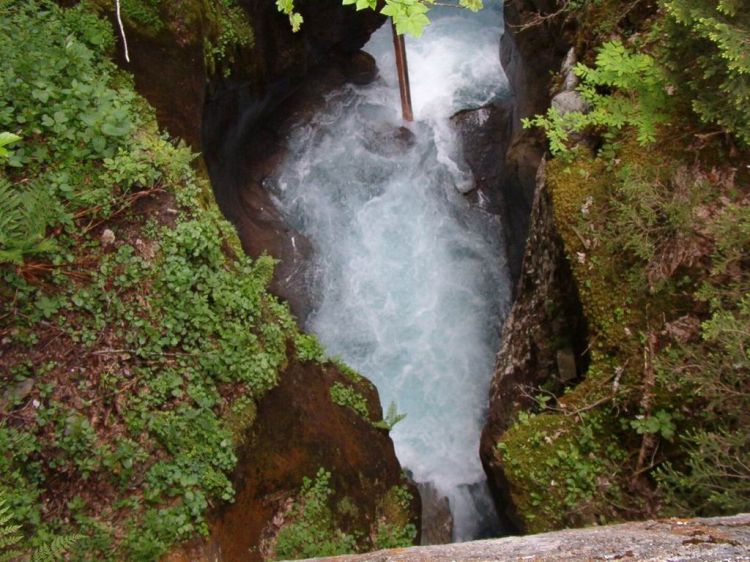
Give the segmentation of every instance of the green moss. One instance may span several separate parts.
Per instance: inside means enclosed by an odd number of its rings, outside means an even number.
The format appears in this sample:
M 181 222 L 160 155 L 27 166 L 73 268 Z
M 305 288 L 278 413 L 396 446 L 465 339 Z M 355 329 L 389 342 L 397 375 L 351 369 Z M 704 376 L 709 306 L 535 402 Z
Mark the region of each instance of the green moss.
M 643 147 L 629 130 L 608 131 L 597 155 L 582 147 L 573 148 L 569 158 L 550 161 L 546 177 L 552 200 L 555 225 L 561 236 L 588 325 L 590 365 L 583 381 L 554 400 L 540 404 L 544 418 L 515 424 L 503 438 L 500 452 L 521 518 L 535 531 L 596 521 L 596 514 L 610 519 L 644 517 L 657 508 L 653 499 L 661 494 L 665 513 L 712 515 L 750 504 L 750 491 L 734 484 L 747 476 L 742 450 L 749 425 L 746 402 L 718 388 L 747 388 L 748 364 L 734 352 L 747 344 L 724 336 L 711 340 L 713 321 L 729 330 L 744 314 L 742 302 L 750 286 L 747 262 L 747 199 L 739 195 L 749 178 L 736 179 L 732 153 L 719 143 L 707 144 L 704 150 L 688 151 L 673 140 L 686 134 L 681 123 L 666 123 L 657 131 L 657 144 Z M 592 491 L 576 483 L 545 491 L 544 484 L 554 478 L 548 467 L 562 451 L 576 460 L 564 470 L 576 472 L 577 452 L 587 451 L 604 461 L 593 465 L 593 479 L 608 478 L 606 501 L 592 500 Z M 607 432 L 595 431 L 593 444 L 580 441 L 588 422 L 575 411 L 590 416 L 610 415 Z M 560 443 L 536 450 L 532 444 L 558 430 L 557 423 L 564 423 Z M 629 496 L 622 491 L 635 488 L 650 491 Z M 730 494 L 715 493 L 720 488 L 735 490 Z
M 408 488 L 404 485 L 391 487 L 377 506 L 377 525 L 374 534 L 371 538 L 374 549 L 401 548 L 414 545 L 417 534 L 417 530 L 412 521 L 413 506 L 414 498 Z
M 619 444 L 609 437 L 606 416 L 588 414 L 577 416 L 547 413 L 538 415 L 522 413 L 519 419 L 496 446 L 496 454 L 504 469 L 514 506 L 528 532 L 540 532 L 573 524 L 582 524 L 607 521 L 613 511 L 607 503 L 608 498 L 620 496 L 617 484 L 609 479 L 614 467 L 626 457 Z

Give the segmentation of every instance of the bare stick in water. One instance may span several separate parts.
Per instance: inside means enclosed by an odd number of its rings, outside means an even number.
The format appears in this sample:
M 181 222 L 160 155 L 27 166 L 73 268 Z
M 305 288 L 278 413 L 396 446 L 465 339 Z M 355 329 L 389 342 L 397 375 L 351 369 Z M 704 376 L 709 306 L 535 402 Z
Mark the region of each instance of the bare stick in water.
M 395 25 L 391 19 L 394 47 L 401 99 L 403 119 L 406 121 L 413 121 L 413 114 L 410 90 L 405 44 L 403 35 L 398 35 Z

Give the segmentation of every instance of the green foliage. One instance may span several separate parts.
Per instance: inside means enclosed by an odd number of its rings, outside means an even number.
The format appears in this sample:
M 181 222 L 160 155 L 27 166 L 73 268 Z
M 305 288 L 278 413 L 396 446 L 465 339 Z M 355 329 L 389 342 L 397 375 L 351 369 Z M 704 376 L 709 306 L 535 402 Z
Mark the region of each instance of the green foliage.
M 359 393 L 353 387 L 336 382 L 331 386 L 330 391 L 331 399 L 333 403 L 343 407 L 348 407 L 355 411 L 363 420 L 370 421 L 369 412 L 366 399 Z
M 646 54 L 630 52 L 619 40 L 603 44 L 599 51 L 593 69 L 579 63 L 575 68 L 575 72 L 582 80 L 579 91 L 585 101 L 590 104 L 591 110 L 585 113 L 578 112 L 562 113 L 551 107 L 546 115 L 524 120 L 524 127 L 538 126 L 544 130 L 550 142 L 550 148 L 553 154 L 565 154 L 568 150 L 568 142 L 571 134 L 581 132 L 590 127 L 600 128 L 606 131 L 618 131 L 624 127 L 631 127 L 635 129 L 639 143 L 646 145 L 654 141 L 658 124 L 663 123 L 667 117 L 668 98 L 663 71 L 652 57 Z M 614 88 L 614 94 L 599 93 L 602 88 Z
M 113 45 L 112 29 L 83 3 L 66 10 L 44 0 L 9 0 L 0 6 L 2 65 L 0 69 L 0 130 L 17 131 L 22 138 L 0 166 L 0 319 L 0 329 L 6 335 L 0 382 L 4 388 L 30 381 L 33 385 L 8 405 L 19 410 L 0 423 L 0 486 L 7 491 L 7 506 L 39 552 L 54 555 L 69 547 L 74 560 L 155 560 L 176 542 L 207 531 L 205 517 L 208 507 L 234 498 L 229 476 L 236 463 L 235 437 L 223 421 L 237 400 L 244 409 L 275 384 L 297 330 L 287 308 L 266 292 L 274 269 L 271 258 L 229 257 L 238 246 L 234 230 L 214 207 L 200 203 L 208 185 L 190 168 L 194 155 L 158 133 L 151 110 L 134 92 L 131 81 L 106 58 Z M 42 509 L 42 498 L 53 486 L 56 501 Z M 142 199 L 148 203 L 136 211 L 132 203 Z M 72 546 L 70 537 L 84 535 Z
M 21 526 L 14 523 L 12 511 L 6 503 L 6 493 L 0 488 L 0 562 L 6 562 L 19 559 L 23 554 L 19 548 L 24 538 L 20 533 Z M 53 536 L 48 542 L 42 544 L 33 551 L 30 558 L 31 562 L 53 562 L 62 558 L 69 552 L 76 542 L 84 537 L 80 535 Z
M 9 561 L 16 557 L 20 556 L 21 553 L 18 548 L 22 538 L 19 532 L 21 527 L 15 523 L 11 509 L 6 502 L 5 495 L 0 489 L 0 562 L 4 562 Z
M 84 538 L 80 535 L 55 536 L 49 543 L 42 545 L 35 550 L 31 557 L 31 562 L 56 562 L 65 556 L 80 539 Z
M 681 515 L 688 513 L 706 516 L 746 512 L 750 505 L 750 486 L 748 480 L 750 461 L 750 439 L 745 428 L 737 430 L 697 431 L 686 434 L 683 438 L 688 452 L 686 460 L 677 464 L 667 463 L 657 471 L 656 477 L 660 488 L 665 497 L 665 506 L 664 510 L 666 514 Z
M 664 410 L 658 410 L 654 415 L 644 417 L 642 416 L 630 422 L 631 426 L 639 434 L 651 433 L 652 434 L 658 434 L 667 441 L 674 440 L 676 427 L 673 421 L 673 414 Z
M 724 129 L 735 134 L 746 144 L 750 144 L 750 116 L 747 109 L 750 104 L 750 50 L 747 45 L 750 34 L 750 16 L 740 3 L 733 0 L 721 0 L 710 2 L 703 0 L 661 0 L 667 14 L 663 32 L 666 39 L 666 57 L 668 66 L 676 78 L 675 82 L 689 99 L 696 114 L 705 122 L 718 124 Z
M 252 47 L 254 40 L 254 34 L 247 15 L 241 7 L 237 5 L 236 0 L 215 0 L 211 5 L 215 12 L 214 17 L 218 27 L 215 39 L 205 39 L 204 44 L 204 56 L 209 72 L 214 72 L 219 66 L 223 65 L 223 73 L 225 77 L 231 72 L 228 63 L 234 62 L 234 55 L 237 49 L 244 47 Z
M 410 520 L 411 507 L 414 499 L 412 494 L 406 485 L 394 486 L 389 489 L 382 502 L 381 509 L 382 516 L 378 517 L 378 524 L 371 542 L 374 549 L 401 548 L 414 545 L 417 534 L 417 528 Z
M 10 155 L 10 151 L 6 147 L 9 145 L 21 140 L 20 136 L 7 132 L 0 132 L 0 158 L 4 158 Z
M 297 358 L 303 362 L 311 362 L 322 363 L 326 361 L 326 355 L 322 346 L 316 337 L 311 334 L 299 333 L 294 340 Z
M 547 414 L 536 415 L 522 412 L 518 422 L 503 437 L 496 447 L 496 453 L 505 466 L 505 472 L 510 481 L 514 503 L 523 514 L 528 530 L 534 532 L 559 526 L 564 522 L 580 524 L 593 512 L 599 516 L 598 522 L 603 522 L 610 511 L 608 502 L 619 500 L 621 492 L 616 483 L 609 478 L 626 457 L 624 450 L 609 430 L 607 413 L 582 414 L 579 423 L 573 419 Z
M 593 126 L 611 132 L 627 126 L 635 129 L 640 143 L 646 144 L 654 141 L 658 126 L 670 120 L 685 120 L 681 107 L 690 107 L 703 123 L 718 125 L 747 145 L 750 141 L 750 118 L 746 109 L 750 103 L 750 59 L 748 45 L 750 33 L 750 16 L 733 1 L 706 2 L 702 0 L 661 0 L 666 16 L 656 22 L 645 41 L 640 36 L 628 49 L 619 41 L 606 42 L 600 49 L 593 68 L 578 64 L 575 71 L 583 80 L 579 90 L 592 107 L 589 113 L 572 112 L 564 115 L 553 109 L 546 114 L 525 121 L 526 126 L 539 126 L 547 132 L 553 154 L 566 154 L 570 135 Z
M 381 522 L 377 529 L 374 541 L 374 548 L 379 549 L 402 548 L 414 545 L 417 534 L 416 526 L 410 523 L 404 525 L 400 525 Z
M 277 559 L 293 559 L 331 556 L 355 552 L 357 547 L 355 537 L 336 528 L 332 511 L 329 504 L 333 491 L 330 486 L 331 473 L 320 467 L 314 480 L 304 477 L 302 488 L 289 516 L 289 523 L 282 528 L 277 537 L 274 554 Z
M 351 382 L 359 384 L 363 379 L 362 375 L 357 372 L 339 358 L 335 356 L 332 361 L 342 374 L 349 378 Z
M 665 513 L 692 513 L 705 516 L 750 510 L 750 440 L 747 429 L 750 424 L 750 334 L 747 328 L 750 324 L 750 291 L 741 297 L 736 304 L 726 298 L 733 292 L 731 287 L 704 284 L 699 294 L 711 300 L 712 315 L 702 326 L 702 340 L 698 346 L 672 348 L 663 361 L 662 382 L 670 391 L 684 397 L 688 403 L 697 403 L 702 415 L 681 438 L 684 454 L 660 468 L 656 475 L 660 488 L 665 495 Z M 745 272 L 744 289 L 750 285 Z
M 750 17 L 736 0 L 660 0 L 658 12 L 635 14 L 635 2 L 574 2 L 564 10 L 581 18 L 574 44 L 584 47 L 614 34 L 624 39 L 603 44 L 592 66 L 577 65 L 575 71 L 581 79 L 579 91 L 591 110 L 564 114 L 553 110 L 524 122 L 545 129 L 556 158 L 546 166 L 546 179 L 552 195 L 554 218 L 577 284 L 589 331 L 590 364 L 584 381 L 558 398 L 538 402 L 544 416 L 523 415 L 502 440 L 500 451 L 518 510 L 534 530 L 594 522 L 596 512 L 615 518 L 645 517 L 657 510 L 672 516 L 713 515 L 750 510 L 748 441 L 750 382 L 750 268 L 750 207 L 747 197 L 746 148 L 750 141 L 750 49 Z M 553 461 L 563 444 L 567 458 L 559 460 L 573 476 L 588 463 L 585 454 L 606 462 L 593 464 L 593 475 L 607 500 L 591 509 L 591 494 L 582 480 L 562 493 L 548 484 L 553 475 L 539 468 Z M 589 422 L 571 423 L 571 411 L 579 407 L 595 417 L 610 410 L 618 423 L 594 434 L 597 445 L 580 446 L 578 434 Z M 602 146 L 595 155 L 578 140 L 593 132 Z M 602 453 L 603 444 L 614 442 L 623 454 Z M 541 434 L 547 446 L 533 447 Z M 578 51 L 584 61 L 593 53 Z
M 123 17 L 131 22 L 140 29 L 144 28 L 150 33 L 157 33 L 163 30 L 165 26 L 159 10 L 160 6 L 160 0 L 121 0 L 121 13 Z
M 380 13 L 393 19 L 398 35 L 407 33 L 418 38 L 423 34 L 424 29 L 430 22 L 428 14 L 430 7 L 435 4 L 435 0 L 385 0 L 380 9 Z M 276 0 L 276 5 L 278 10 L 289 17 L 293 32 L 298 32 L 303 21 L 303 17 L 295 11 L 294 0 Z M 374 0 L 342 0 L 343 5 L 353 5 L 358 10 L 369 9 L 378 11 L 378 2 Z M 483 0 L 458 0 L 457 6 L 476 12 L 483 8 Z
M 302 487 L 286 517 L 286 522 L 277 535 L 273 548 L 273 558 L 280 559 L 318 557 L 369 551 L 374 549 L 413 546 L 418 530 L 411 521 L 413 497 L 406 485 L 393 485 L 379 500 L 376 506 L 375 521 L 370 521 L 369 533 L 346 532 L 338 521 L 344 521 L 344 528 L 363 515 L 350 497 L 346 496 L 335 502 L 335 510 L 332 509 L 336 493 L 331 484 L 331 474 L 321 467 L 314 479 L 304 478 Z
M 424 28 L 431 22 L 427 16 L 428 7 L 425 3 L 417 0 L 386 0 L 385 5 L 381 10 L 381 14 L 391 17 L 396 26 L 396 29 L 399 34 L 409 33 L 415 37 L 421 37 Z
M 276 0 L 277 9 L 288 17 L 293 32 L 298 32 L 303 22 L 303 18 L 294 8 L 294 0 Z
M 4 177 L 0 176 L 0 262 L 22 263 L 24 256 L 49 252 L 55 249 L 56 245 L 52 240 L 46 238 L 46 228 L 48 222 L 46 204 L 40 193 L 23 185 L 14 186 Z
M 750 207 L 734 169 L 723 162 L 722 146 L 713 145 L 708 155 L 682 151 L 679 146 L 653 145 L 643 149 L 634 137 L 634 131 L 625 129 L 607 136 L 597 156 L 581 148 L 570 151 L 571 161 L 554 160 L 547 167 L 547 181 L 552 193 L 556 225 L 564 241 L 588 323 L 591 357 L 585 381 L 559 399 L 565 407 L 553 402 L 541 405 L 549 419 L 562 418 L 576 407 L 602 412 L 592 389 L 603 386 L 597 380 L 618 382 L 604 402 L 615 404 L 620 426 L 610 427 L 611 434 L 598 436 L 596 441 L 616 440 L 627 455 L 608 465 L 610 485 L 612 495 L 600 511 L 612 510 L 611 518 L 645 516 L 657 508 L 649 498 L 657 497 L 663 514 L 684 516 L 730 513 L 749 508 L 746 442 L 748 419 L 750 324 L 748 253 L 750 246 Z M 553 502 L 548 491 L 535 499 L 532 494 L 544 479 L 524 466 L 547 464 L 549 453 L 533 457 L 511 438 L 508 461 L 519 460 L 522 469 L 510 471 L 523 513 L 536 517 L 534 530 L 579 523 L 578 514 L 586 513 L 590 499 L 581 494 L 559 519 L 543 509 L 543 520 L 539 520 L 539 506 Z M 635 479 L 653 490 L 643 496 L 624 493 Z M 649 364 L 653 364 L 653 383 L 646 384 Z M 524 419 L 509 434 L 523 434 Z
M 407 414 L 402 414 L 398 413 L 396 404 L 392 401 L 389 405 L 386 414 L 382 420 L 373 423 L 374 427 L 385 429 L 391 431 L 396 424 L 405 419 Z
M 113 42 L 105 22 L 84 11 L 82 7 L 61 11 L 46 3 L 5 2 L 0 11 L 0 20 L 5 31 L 0 37 L 0 47 L 3 53 L 3 70 L 0 74 L 0 129 L 18 130 L 24 138 L 7 158 L 7 167 L 0 172 L 0 202 L 3 222 L 0 261 L 19 261 L 24 255 L 51 252 L 57 246 L 44 240 L 46 230 L 53 225 L 63 229 L 63 236 L 75 230 L 76 216 L 96 207 L 105 217 L 112 211 L 122 193 L 116 178 L 111 177 L 100 161 L 117 162 L 120 148 L 135 143 L 131 136 L 137 125 L 135 96 L 132 90 L 115 85 L 115 67 L 102 58 Z

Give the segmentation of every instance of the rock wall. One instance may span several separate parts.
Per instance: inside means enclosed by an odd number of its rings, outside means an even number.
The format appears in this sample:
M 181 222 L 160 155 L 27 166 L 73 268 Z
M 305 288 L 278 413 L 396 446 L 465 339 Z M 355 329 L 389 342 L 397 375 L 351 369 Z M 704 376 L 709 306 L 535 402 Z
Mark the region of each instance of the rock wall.
M 502 343 L 491 385 L 488 418 L 482 434 L 480 454 L 500 512 L 504 512 L 518 529 L 523 531 L 523 525 L 515 510 L 502 464 L 495 454 L 495 447 L 520 410 L 526 409 L 533 403 L 534 389 L 543 384 L 550 391 L 561 391 L 564 385 L 573 381 L 585 370 L 586 362 L 582 352 L 585 347 L 585 327 L 576 290 L 564 252 L 562 242 L 555 226 L 550 195 L 544 181 L 544 163 L 539 166 L 526 250 L 520 279 L 516 289 L 516 300 L 503 328 Z
M 519 411 L 532 405 L 534 389 L 544 383 L 552 392 L 575 380 L 585 369 L 586 328 L 576 290 L 554 222 L 551 199 L 544 183 L 543 156 L 546 142 L 537 132 L 525 130 L 520 126 L 521 118 L 545 111 L 549 105 L 552 74 L 559 69 L 566 51 L 565 30 L 553 20 L 519 31 L 519 26 L 533 14 L 551 10 L 555 2 L 529 0 L 515 0 L 505 4 L 506 30 L 501 47 L 501 58 L 512 92 L 512 137 L 506 153 L 502 190 L 507 204 L 506 221 L 511 233 L 509 240 L 509 261 L 516 283 L 514 304 L 503 328 L 502 342 L 490 390 L 488 418 L 482 434 L 480 453 L 499 512 L 504 512 L 521 531 L 522 525 L 512 501 L 502 466 L 495 454 L 496 445 Z
M 346 514 L 337 521 L 345 532 L 359 531 L 372 536 L 379 522 L 389 515 L 388 493 L 393 487 L 406 485 L 387 430 L 376 429 L 350 408 L 332 405 L 329 388 L 337 383 L 349 386 L 353 383 L 334 366 L 294 362 L 285 371 L 278 385 L 258 403 L 254 422 L 243 436 L 239 462 L 233 478 L 237 491 L 235 502 L 219 509 L 212 519 L 210 537 L 187 545 L 167 558 L 167 562 L 253 562 L 263 560 L 265 552 L 262 543 L 272 539 L 284 523 L 285 508 L 298 491 L 305 476 L 312 478 L 321 467 L 329 471 L 336 502 L 346 498 L 357 509 L 355 514 Z M 377 390 L 363 378 L 355 388 L 364 396 L 373 420 L 382 416 Z M 413 488 L 412 521 L 416 523 L 419 504 L 417 490 Z
M 263 187 L 263 182 L 283 158 L 283 140 L 290 117 L 308 111 L 322 100 L 327 89 L 343 83 L 343 77 L 358 81 L 368 77 L 368 58 L 359 50 L 385 19 L 371 10 L 356 12 L 352 6 L 342 7 L 340 0 L 327 0 L 299 6 L 305 21 L 298 34 L 292 33 L 287 19 L 278 13 L 273 3 L 260 0 L 241 0 L 255 29 L 255 48 L 237 59 L 237 63 L 229 78 L 215 77 L 205 108 L 203 126 L 203 152 L 217 201 L 223 213 L 237 227 L 245 252 L 254 257 L 265 252 L 280 260 L 271 290 L 287 301 L 301 322 L 312 307 L 305 296 L 304 264 L 312 252 L 310 243 L 286 224 Z
M 547 20 L 542 24 L 527 28 L 522 27 L 531 14 L 550 12 L 557 8 L 555 0 L 511 0 L 504 3 L 505 31 L 500 44 L 500 58 L 509 83 L 511 98 L 505 102 L 510 114 L 510 136 L 506 143 L 507 149 L 502 160 L 502 173 L 498 183 L 504 203 L 503 211 L 505 231 L 508 248 L 508 262 L 512 279 L 517 284 L 521 274 L 521 269 L 529 228 L 529 219 L 534 198 L 536 170 L 546 149 L 546 142 L 542 134 L 537 131 L 523 129 L 521 119 L 546 111 L 549 104 L 549 93 L 552 76 L 558 69 L 567 48 L 564 29 L 561 23 L 555 20 Z
M 671 519 L 558 531 L 544 534 L 444 545 L 380 551 L 357 556 L 345 556 L 321 559 L 331 562 L 429 562 L 509 560 L 562 561 L 597 560 L 655 561 L 674 560 L 698 562 L 723 561 L 749 561 L 750 555 L 750 513 L 735 516 L 700 519 Z

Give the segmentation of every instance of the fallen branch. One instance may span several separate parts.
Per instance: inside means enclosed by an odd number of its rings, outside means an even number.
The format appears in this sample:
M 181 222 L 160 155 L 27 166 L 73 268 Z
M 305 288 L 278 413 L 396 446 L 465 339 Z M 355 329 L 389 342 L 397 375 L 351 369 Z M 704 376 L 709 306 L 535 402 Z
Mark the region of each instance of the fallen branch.
M 120 33 L 122 38 L 124 49 L 124 54 L 126 62 L 130 62 L 127 40 L 121 16 L 120 0 L 115 0 L 116 10 L 116 15 Z
M 528 29 L 542 24 L 548 20 L 553 19 L 568 11 L 569 0 L 565 0 L 559 9 L 554 12 L 547 14 L 543 14 L 539 11 L 534 13 L 531 20 L 521 24 L 509 24 L 509 26 L 516 29 L 520 32 L 524 31 Z
M 653 393 L 655 382 L 655 372 L 653 364 L 654 350 L 656 342 L 656 336 L 653 332 L 649 332 L 647 340 L 647 344 L 643 351 L 644 365 L 644 371 L 643 394 L 640 405 L 643 417 L 647 417 L 651 416 Z M 646 458 L 651 455 L 657 444 L 657 438 L 655 433 L 644 432 L 633 479 L 637 478 L 642 472 L 646 462 Z

